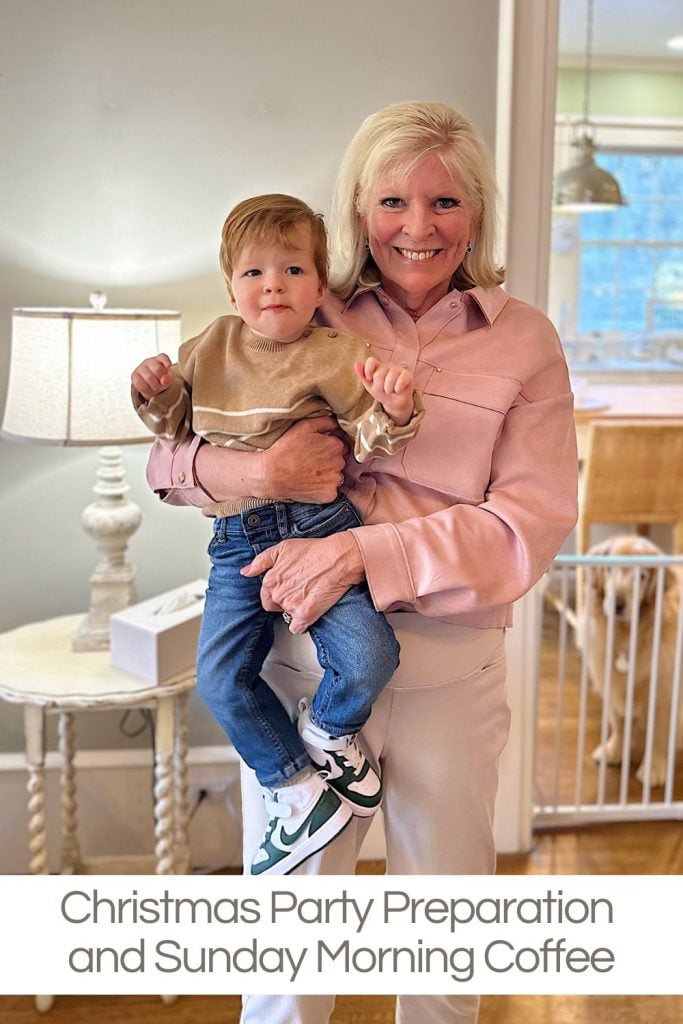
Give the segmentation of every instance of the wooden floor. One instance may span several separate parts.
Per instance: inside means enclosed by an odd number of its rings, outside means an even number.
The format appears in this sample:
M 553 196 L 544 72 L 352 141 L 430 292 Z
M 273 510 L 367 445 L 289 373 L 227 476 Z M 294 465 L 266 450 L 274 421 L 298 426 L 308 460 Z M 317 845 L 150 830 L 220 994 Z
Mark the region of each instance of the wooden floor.
M 239 1017 L 239 997 L 183 997 L 167 1008 L 156 997 L 96 996 L 78 997 L 59 997 L 47 1015 L 37 1014 L 29 997 L 0 999 L 0 1021 L 4 1024 L 237 1024 Z M 641 997 L 626 999 L 619 997 L 500 996 L 483 998 L 478 1024 L 680 1024 L 683 1019 L 683 998 Z M 394 1024 L 394 998 L 378 996 L 347 996 L 339 998 L 330 1024 Z
M 679 820 L 650 822 L 602 824 L 568 830 L 557 830 L 537 833 L 530 854 L 499 857 L 499 874 L 683 874 L 683 826 Z M 115 996 L 59 997 L 47 1016 L 37 1013 L 31 997 L 0 997 L 0 1024 L 143 1024 L 238 1024 L 240 998 L 185 996 L 169 1007 L 156 997 Z M 480 1024 L 683 1024 L 683 997 L 491 996 L 482 998 Z M 557 701 L 555 651 L 557 623 L 546 617 L 540 692 L 537 782 L 541 800 L 553 793 L 558 778 L 562 800 L 573 798 L 575 779 L 575 753 L 578 730 L 578 661 L 575 651 L 569 651 L 563 736 L 563 755 L 558 773 L 555 768 Z M 331 1024 L 394 1024 L 394 998 L 381 996 L 347 996 L 339 998 Z M 598 774 L 588 755 L 599 738 L 600 706 L 590 698 L 586 732 L 585 787 L 582 799 L 595 797 Z M 618 769 L 608 770 L 608 799 L 614 799 L 618 790 Z M 361 873 L 382 874 L 384 863 L 366 862 L 360 866 Z M 629 789 L 629 800 L 640 800 L 640 786 L 632 778 Z M 677 799 L 683 799 L 683 765 L 677 776 Z

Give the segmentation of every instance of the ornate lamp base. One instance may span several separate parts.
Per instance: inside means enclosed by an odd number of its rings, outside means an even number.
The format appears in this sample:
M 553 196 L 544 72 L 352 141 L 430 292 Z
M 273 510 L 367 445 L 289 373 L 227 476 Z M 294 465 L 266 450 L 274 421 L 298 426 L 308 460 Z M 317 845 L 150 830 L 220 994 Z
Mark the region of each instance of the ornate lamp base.
M 103 650 L 109 648 L 109 620 L 111 615 L 137 601 L 134 583 L 136 569 L 125 560 L 128 541 L 140 525 L 142 516 L 139 507 L 126 498 L 127 486 L 121 448 L 108 446 L 100 450 L 97 480 L 94 490 L 99 499 L 85 508 L 82 517 L 83 528 L 95 541 L 101 557 L 90 579 L 91 586 L 90 609 L 72 643 L 73 649 L 77 651 Z

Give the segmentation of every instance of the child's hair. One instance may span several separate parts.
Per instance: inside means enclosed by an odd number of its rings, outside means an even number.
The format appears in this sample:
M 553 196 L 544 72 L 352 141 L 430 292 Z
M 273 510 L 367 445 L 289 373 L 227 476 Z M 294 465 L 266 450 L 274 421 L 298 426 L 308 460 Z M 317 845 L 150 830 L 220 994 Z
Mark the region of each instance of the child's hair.
M 223 226 L 220 253 L 220 266 L 229 289 L 234 266 L 245 246 L 255 241 L 278 242 L 284 245 L 291 245 L 291 232 L 300 224 L 309 224 L 311 231 L 314 263 L 322 285 L 327 286 L 328 271 L 327 234 L 322 216 L 316 213 L 302 200 L 283 194 L 267 194 L 250 198 L 238 204 L 229 214 Z

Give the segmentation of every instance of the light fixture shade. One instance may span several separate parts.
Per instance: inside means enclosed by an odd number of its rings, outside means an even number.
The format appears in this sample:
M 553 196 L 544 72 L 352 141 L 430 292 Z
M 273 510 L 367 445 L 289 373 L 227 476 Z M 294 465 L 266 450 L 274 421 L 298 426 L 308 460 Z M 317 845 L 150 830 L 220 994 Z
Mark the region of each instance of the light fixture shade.
M 569 212 L 584 212 L 590 210 L 603 210 L 625 205 L 619 185 L 615 177 L 595 163 L 594 156 L 596 148 L 590 136 L 584 135 L 577 141 L 571 144 L 577 148 L 577 153 L 571 167 L 555 175 L 553 205 Z
M 132 370 L 144 359 L 163 351 L 175 359 L 180 341 L 180 313 L 175 311 L 111 309 L 57 309 L 19 308 L 13 310 L 10 373 L 2 433 L 8 439 L 60 445 L 93 445 L 134 443 L 151 440 L 151 436 L 132 409 L 130 397 L 130 378 Z

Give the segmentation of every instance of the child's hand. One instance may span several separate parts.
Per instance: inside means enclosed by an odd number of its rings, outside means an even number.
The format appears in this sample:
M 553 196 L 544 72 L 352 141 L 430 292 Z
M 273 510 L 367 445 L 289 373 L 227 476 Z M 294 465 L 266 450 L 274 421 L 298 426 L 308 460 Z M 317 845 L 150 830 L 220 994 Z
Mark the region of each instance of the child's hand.
M 173 384 L 175 379 L 174 374 L 170 371 L 171 361 L 167 354 L 161 353 L 157 356 L 147 358 L 135 369 L 131 377 L 132 386 L 148 401 L 168 388 Z
M 358 362 L 354 364 L 365 388 L 381 405 L 397 426 L 405 426 L 409 421 L 413 412 L 413 375 L 407 368 L 398 365 L 383 363 L 373 357 L 369 357 L 364 363 Z

